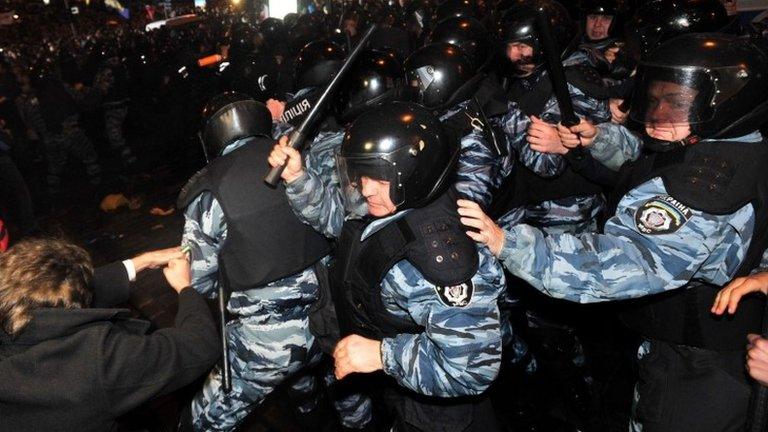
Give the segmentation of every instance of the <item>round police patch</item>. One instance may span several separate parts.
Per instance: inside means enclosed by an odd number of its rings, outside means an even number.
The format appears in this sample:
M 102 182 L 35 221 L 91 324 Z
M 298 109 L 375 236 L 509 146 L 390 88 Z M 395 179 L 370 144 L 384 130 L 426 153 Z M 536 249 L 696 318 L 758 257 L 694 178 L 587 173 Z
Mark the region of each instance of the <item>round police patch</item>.
M 669 195 L 659 195 L 645 202 L 635 213 L 635 221 L 638 231 L 644 234 L 653 235 L 657 235 L 673 233 L 680 229 L 692 216 L 692 212 L 689 207 L 684 205 Z
M 473 294 L 474 288 L 471 280 L 459 285 L 447 286 L 435 286 L 435 290 L 441 302 L 447 306 L 452 307 L 464 307 L 470 304 Z

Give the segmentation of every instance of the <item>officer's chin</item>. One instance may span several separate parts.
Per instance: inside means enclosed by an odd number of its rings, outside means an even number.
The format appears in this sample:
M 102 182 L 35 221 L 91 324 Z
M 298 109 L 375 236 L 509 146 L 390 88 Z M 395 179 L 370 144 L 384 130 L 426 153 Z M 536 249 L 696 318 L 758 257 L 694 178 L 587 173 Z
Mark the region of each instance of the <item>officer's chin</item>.
M 514 63 L 514 75 L 519 78 L 524 78 L 529 76 L 536 70 L 536 65 L 531 63 L 523 63 L 525 64 L 518 63 Z
M 378 218 L 385 217 L 395 213 L 396 209 L 392 210 L 385 206 L 372 203 L 368 202 L 368 214 L 373 217 Z

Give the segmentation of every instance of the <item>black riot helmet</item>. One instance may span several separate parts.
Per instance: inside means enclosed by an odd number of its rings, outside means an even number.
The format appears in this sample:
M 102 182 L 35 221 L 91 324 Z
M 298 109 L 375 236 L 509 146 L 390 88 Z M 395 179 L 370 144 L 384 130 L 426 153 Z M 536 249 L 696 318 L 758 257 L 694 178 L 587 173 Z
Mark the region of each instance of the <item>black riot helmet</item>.
M 253 53 L 256 49 L 256 39 L 257 35 L 253 28 L 249 24 L 241 22 L 236 22 L 229 28 L 229 53 L 230 57 L 246 56 Z
M 726 10 L 720 0 L 653 0 L 640 6 L 626 27 L 627 51 L 637 60 L 648 55 L 657 47 L 666 41 L 678 35 L 689 33 L 718 32 L 728 24 L 728 18 Z
M 368 50 L 362 52 L 356 60 L 347 78 L 343 81 L 335 99 L 337 108 L 338 118 L 342 123 L 347 123 L 366 110 L 383 103 L 396 100 L 400 96 L 402 87 L 403 70 L 402 66 L 393 53 L 376 50 Z
M 390 197 L 398 210 L 421 207 L 435 199 L 448 187 L 459 152 L 458 144 L 450 140 L 439 119 L 424 107 L 414 103 L 391 102 L 369 110 L 354 121 L 345 134 L 338 159 L 338 164 L 343 187 L 347 195 L 347 204 L 358 203 L 361 198 L 361 176 L 390 182 Z
M 295 76 L 297 89 L 321 86 L 327 84 L 333 78 L 340 68 L 345 56 L 341 48 L 335 43 L 328 41 L 314 41 L 306 45 L 300 52 L 295 61 Z
M 575 36 L 574 24 L 565 8 L 555 0 L 518 0 L 517 4 L 506 10 L 497 28 L 499 39 L 505 44 L 517 42 L 523 43 L 533 48 L 533 55 L 530 61 L 538 66 L 544 64 L 544 59 L 536 22 L 539 11 L 543 12 L 546 20 L 549 24 L 556 47 L 562 56 Z
M 309 43 L 323 39 L 326 35 L 326 24 L 322 14 L 316 13 L 306 14 L 301 15 L 296 19 L 296 23 L 289 29 L 288 37 L 290 46 L 293 53 L 299 52 L 303 47 Z
M 283 21 L 277 18 L 271 17 L 262 21 L 259 25 L 259 31 L 264 38 L 266 44 L 284 43 L 287 36 L 287 32 Z
M 226 92 L 212 98 L 203 109 L 200 136 L 208 161 L 220 156 L 226 146 L 238 140 L 254 136 L 271 136 L 272 122 L 271 114 L 264 104 L 257 102 L 244 94 L 235 92 Z
M 452 17 L 441 21 L 432 31 L 429 37 L 429 43 L 437 43 L 441 42 L 448 43 L 459 46 L 470 59 L 474 67 L 478 68 L 486 63 L 490 52 L 489 36 L 487 30 L 480 21 L 475 18 L 469 17 Z
M 699 138 L 735 138 L 757 130 L 766 120 L 768 111 L 768 55 L 763 44 L 749 38 L 715 33 L 681 35 L 666 42 L 640 63 L 637 74 L 636 89 L 630 114 L 632 119 L 641 123 L 682 124 L 690 125 L 691 133 Z
M 432 21 L 438 23 L 448 18 L 455 17 L 478 17 L 478 6 L 475 0 L 443 0 L 436 8 Z
M 425 46 L 410 55 L 404 64 L 406 83 L 412 94 L 413 100 L 432 110 L 441 110 L 468 99 L 475 91 L 479 76 L 475 72 L 470 60 L 458 46 L 446 43 L 437 43 Z
M 607 16 L 613 18 L 607 32 L 607 38 L 616 37 L 621 26 L 619 22 L 619 14 L 616 0 L 586 0 L 582 3 L 581 12 L 583 16 L 582 23 L 583 28 L 582 29 L 586 36 L 586 24 L 587 20 L 590 15 Z M 590 42 L 599 42 L 605 39 L 601 39 L 599 40 L 590 40 Z

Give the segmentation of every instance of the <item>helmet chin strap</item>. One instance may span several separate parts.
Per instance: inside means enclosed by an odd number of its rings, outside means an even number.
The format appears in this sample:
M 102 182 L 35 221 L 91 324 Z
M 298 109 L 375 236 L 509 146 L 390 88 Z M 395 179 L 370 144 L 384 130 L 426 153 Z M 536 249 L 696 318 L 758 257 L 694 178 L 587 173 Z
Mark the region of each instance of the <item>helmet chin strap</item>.
M 692 134 L 682 140 L 672 141 L 667 141 L 654 138 L 647 135 L 644 135 L 642 140 L 645 148 L 653 152 L 662 153 L 670 151 L 690 145 L 697 144 L 700 140 L 700 136 Z

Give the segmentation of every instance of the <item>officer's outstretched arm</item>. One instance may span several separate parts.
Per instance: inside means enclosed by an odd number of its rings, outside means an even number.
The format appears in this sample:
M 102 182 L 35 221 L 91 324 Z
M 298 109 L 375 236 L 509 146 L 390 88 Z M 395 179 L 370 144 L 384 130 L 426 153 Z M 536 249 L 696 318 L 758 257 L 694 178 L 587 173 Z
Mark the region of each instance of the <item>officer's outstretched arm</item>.
M 731 215 L 712 215 L 688 208 L 666 195 L 661 180 L 656 179 L 632 191 L 622 199 L 615 216 L 608 221 L 603 234 L 584 234 L 577 236 L 566 234 L 546 235 L 539 229 L 523 224 L 503 228 L 502 247 L 498 255 L 506 269 L 549 296 L 584 303 L 635 298 L 654 294 L 678 288 L 686 284 L 695 272 L 717 284 L 726 284 L 739 261 L 727 257 L 734 252 L 718 246 L 729 245 L 743 247 L 746 242 L 742 237 L 743 227 L 751 226 L 754 216 L 751 206 L 746 206 Z M 479 241 L 497 236 L 492 230 L 479 223 L 485 219 L 474 217 L 472 224 L 463 223 L 480 231 Z
M 453 397 L 478 394 L 487 389 L 497 376 L 501 361 L 501 334 L 497 301 L 503 291 L 505 282 L 503 272 L 497 261 L 486 251 L 482 251 L 480 257 L 480 267 L 476 275 L 464 284 L 452 287 L 439 287 L 425 280 L 414 267 L 404 261 L 387 274 L 383 283 L 410 285 L 399 291 L 407 296 L 408 314 L 426 330 L 419 334 L 401 334 L 395 337 L 383 339 L 381 346 L 383 370 L 404 387 L 421 394 L 443 397 Z

